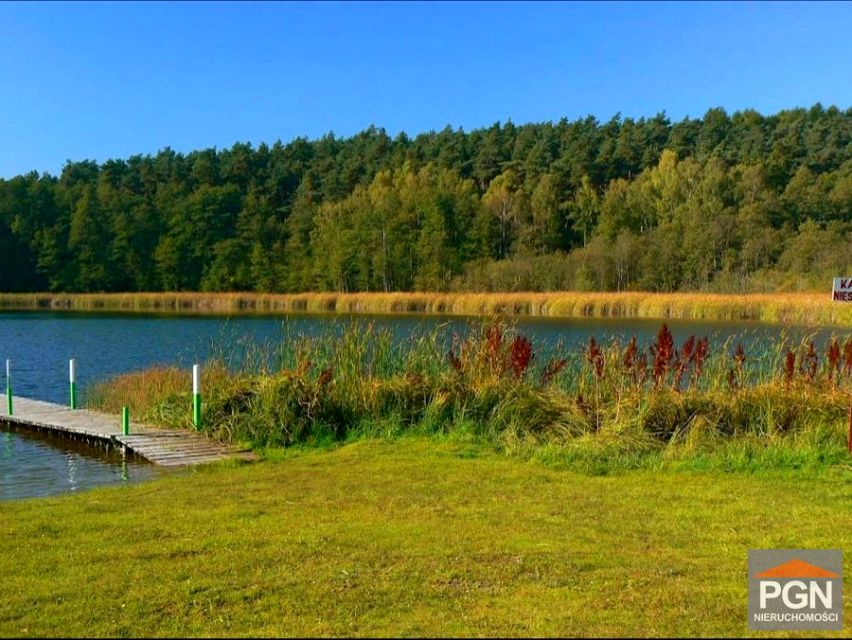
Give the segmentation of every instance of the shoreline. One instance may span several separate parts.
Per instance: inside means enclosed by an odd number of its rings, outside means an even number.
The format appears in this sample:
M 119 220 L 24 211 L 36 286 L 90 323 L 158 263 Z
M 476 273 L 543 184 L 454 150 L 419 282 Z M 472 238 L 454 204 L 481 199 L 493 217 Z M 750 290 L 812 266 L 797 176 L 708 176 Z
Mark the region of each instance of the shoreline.
M 628 292 L 624 293 L 575 292 L 451 293 L 396 292 L 392 293 L 310 293 L 286 294 L 185 292 L 181 293 L 120 293 L 98 294 L 50 293 L 0 294 L 0 311 L 66 311 L 155 313 L 197 315 L 314 313 L 319 314 L 358 314 L 480 316 L 496 315 L 565 318 L 615 318 L 752 321 L 845 327 L 852 327 L 852 304 L 834 303 L 828 293 L 726 294 Z

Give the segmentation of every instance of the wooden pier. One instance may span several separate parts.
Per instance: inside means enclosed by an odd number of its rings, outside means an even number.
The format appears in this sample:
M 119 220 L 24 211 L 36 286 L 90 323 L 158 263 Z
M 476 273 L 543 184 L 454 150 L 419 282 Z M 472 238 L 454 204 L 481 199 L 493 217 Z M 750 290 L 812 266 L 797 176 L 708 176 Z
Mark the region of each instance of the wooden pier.
M 159 428 L 131 422 L 130 435 L 122 435 L 120 417 L 79 409 L 74 410 L 61 405 L 13 396 L 13 415 L 0 415 L 0 421 L 68 435 L 72 437 L 93 439 L 113 444 L 142 457 L 156 464 L 169 467 L 195 465 L 233 458 L 252 460 L 256 458 L 254 452 L 211 441 L 202 434 L 188 430 Z

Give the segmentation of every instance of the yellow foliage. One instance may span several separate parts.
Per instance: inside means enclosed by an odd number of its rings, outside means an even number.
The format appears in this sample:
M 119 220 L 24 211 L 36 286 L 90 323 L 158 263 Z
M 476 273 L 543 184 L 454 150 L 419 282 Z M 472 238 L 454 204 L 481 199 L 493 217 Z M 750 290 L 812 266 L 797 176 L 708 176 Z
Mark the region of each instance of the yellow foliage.
M 829 293 L 777 293 L 733 294 L 623 292 L 586 292 L 440 293 L 427 292 L 270 294 L 256 293 L 190 293 L 63 294 L 0 294 L 0 310 L 60 310 L 201 313 L 221 314 L 258 313 L 362 313 L 385 314 L 414 313 L 481 316 L 498 314 L 561 317 L 622 317 L 660 319 L 672 318 L 702 320 L 755 320 L 767 322 L 852 327 L 852 305 L 833 302 Z

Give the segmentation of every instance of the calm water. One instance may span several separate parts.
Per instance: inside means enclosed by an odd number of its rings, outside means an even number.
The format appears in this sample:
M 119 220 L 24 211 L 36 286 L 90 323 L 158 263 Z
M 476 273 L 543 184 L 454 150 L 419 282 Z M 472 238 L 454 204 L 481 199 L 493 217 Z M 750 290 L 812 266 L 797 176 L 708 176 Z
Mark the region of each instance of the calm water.
M 68 438 L 52 437 L 0 424 L 0 500 L 44 496 L 77 491 L 100 485 L 145 480 L 162 473 L 159 468 L 132 455 L 126 456 L 114 449 L 89 445 Z
M 350 322 L 372 322 L 377 328 L 388 327 L 398 339 L 432 331 L 436 325 L 444 325 L 447 335 L 466 332 L 472 320 L 456 317 L 424 316 L 251 316 L 241 317 L 20 312 L 0 312 L 0 369 L 5 358 L 11 358 L 14 394 L 61 403 L 68 402 L 68 359 L 77 358 L 78 389 L 84 402 L 86 386 L 97 380 L 158 364 L 174 364 L 188 368 L 195 362 L 203 362 L 212 352 L 224 349 L 238 354 L 250 345 L 274 344 L 288 334 L 317 335 L 330 331 L 341 332 Z M 148 463 L 122 458 L 120 453 L 106 451 L 55 438 L 48 438 L 0 427 L 0 499 L 47 495 L 115 482 L 129 482 L 153 477 L 159 470 Z M 515 320 L 517 327 L 531 338 L 537 351 L 578 349 L 587 343 L 591 334 L 603 342 L 617 336 L 627 340 L 633 334 L 646 346 L 661 326 L 659 320 L 522 318 Z M 678 342 L 691 333 L 711 337 L 711 349 L 733 336 L 749 349 L 759 348 L 785 332 L 793 340 L 813 332 L 821 343 L 831 334 L 831 328 L 811 329 L 752 323 L 671 321 L 667 322 Z

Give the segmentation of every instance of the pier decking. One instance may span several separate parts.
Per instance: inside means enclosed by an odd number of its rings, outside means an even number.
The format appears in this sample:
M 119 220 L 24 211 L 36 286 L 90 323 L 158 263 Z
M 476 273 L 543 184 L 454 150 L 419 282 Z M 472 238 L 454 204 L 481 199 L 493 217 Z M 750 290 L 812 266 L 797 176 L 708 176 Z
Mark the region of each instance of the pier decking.
M 72 410 L 67 407 L 47 402 L 13 396 L 13 416 L 0 414 L 0 421 L 85 438 L 109 442 L 126 449 L 156 464 L 169 467 L 194 465 L 234 458 L 254 460 L 256 456 L 252 452 L 212 441 L 202 434 L 187 430 L 159 428 L 131 422 L 130 435 L 123 436 L 119 417 L 81 409 Z

